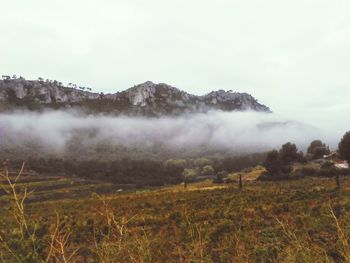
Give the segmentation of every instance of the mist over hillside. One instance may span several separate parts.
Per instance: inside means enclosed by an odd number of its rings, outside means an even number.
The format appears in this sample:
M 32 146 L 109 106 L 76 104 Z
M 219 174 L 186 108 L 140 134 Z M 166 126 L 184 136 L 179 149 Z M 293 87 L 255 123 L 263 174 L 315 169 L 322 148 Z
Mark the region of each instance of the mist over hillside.
M 316 138 L 324 140 L 331 148 L 336 148 L 339 138 L 347 129 L 346 124 L 334 116 L 340 112 L 318 111 L 310 111 L 295 109 L 289 113 L 272 113 L 270 108 L 260 103 L 250 94 L 222 90 L 214 91 L 202 96 L 196 96 L 166 84 L 156 84 L 149 81 L 113 94 L 94 93 L 88 88 L 74 85 L 64 86 L 61 82 L 49 80 L 27 80 L 22 77 L 3 76 L 0 84 L 0 158 L 24 158 L 33 157 L 77 159 L 112 160 L 126 157 L 163 159 L 177 157 L 212 156 L 216 154 L 241 154 L 262 152 L 275 148 L 288 141 L 296 143 L 300 150 L 305 150 L 309 143 Z
M 210 151 L 214 152 L 247 153 L 260 152 L 275 148 L 288 141 L 296 143 L 300 149 L 304 150 L 311 141 L 316 138 L 322 139 L 332 147 L 336 147 L 339 137 L 336 132 L 331 133 L 326 121 L 322 123 L 313 123 L 306 120 L 294 120 L 283 116 L 253 112 L 232 112 L 212 111 L 208 113 L 191 114 L 174 117 L 166 116 L 158 118 L 133 117 L 127 116 L 84 115 L 76 111 L 49 111 L 42 113 L 28 112 L 0 113 L 0 139 L 1 155 L 36 156 L 51 154 L 62 157 L 91 158 L 105 159 L 122 157 L 129 154 L 158 155 L 162 156 L 163 151 L 170 155 L 181 152 L 194 153 Z M 343 131 L 342 127 L 332 128 L 338 130 L 340 135 Z

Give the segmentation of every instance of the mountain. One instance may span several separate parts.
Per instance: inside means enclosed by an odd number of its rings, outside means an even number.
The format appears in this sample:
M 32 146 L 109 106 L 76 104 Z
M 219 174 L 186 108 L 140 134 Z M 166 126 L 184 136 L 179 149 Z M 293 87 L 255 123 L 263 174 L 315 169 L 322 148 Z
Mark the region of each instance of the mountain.
M 40 79 L 38 80 L 26 80 L 22 77 L 18 78 L 12 78 L 5 76 L 0 82 L 0 111 L 8 111 L 21 109 L 28 110 L 36 110 L 70 108 L 76 108 L 84 111 L 87 113 L 102 113 L 155 116 L 164 115 L 176 115 L 193 112 L 205 112 L 211 110 L 234 111 L 242 111 L 249 110 L 261 112 L 271 112 L 267 106 L 261 104 L 252 96 L 246 93 L 242 93 L 220 90 L 211 92 L 202 96 L 193 95 L 166 84 L 156 84 L 150 81 L 135 86 L 124 91 L 111 94 L 96 93 L 89 91 L 85 88 L 72 85 L 65 87 L 59 82 Z

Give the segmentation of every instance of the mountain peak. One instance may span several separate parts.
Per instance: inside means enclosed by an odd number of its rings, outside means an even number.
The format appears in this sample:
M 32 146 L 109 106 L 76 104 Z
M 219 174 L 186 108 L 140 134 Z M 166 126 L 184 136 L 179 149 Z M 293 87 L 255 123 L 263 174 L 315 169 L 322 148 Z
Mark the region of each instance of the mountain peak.
M 125 90 L 114 94 L 107 94 L 90 92 L 91 88 L 86 91 L 84 87 L 78 87 L 72 84 L 67 87 L 63 86 L 60 82 L 40 79 L 38 80 L 25 80 L 24 78 L 12 79 L 7 78 L 0 81 L 0 111 L 13 110 L 18 109 L 41 110 L 47 108 L 53 109 L 78 107 L 83 110 L 89 113 L 132 114 L 152 116 L 169 115 L 177 115 L 189 112 L 205 112 L 211 110 L 234 111 L 241 111 L 250 110 L 264 112 L 271 112 L 269 108 L 259 103 L 254 97 L 249 94 L 222 90 L 214 91 L 202 96 L 196 96 L 164 83 L 155 84 L 151 81 L 147 81 Z
M 151 81 L 147 81 L 138 85 L 139 86 L 152 86 L 157 85 L 153 82 Z
M 137 88 L 142 89 L 152 88 L 153 87 L 157 85 L 154 82 L 150 81 L 146 81 L 146 82 L 141 83 L 134 86 L 126 90 L 132 90 Z

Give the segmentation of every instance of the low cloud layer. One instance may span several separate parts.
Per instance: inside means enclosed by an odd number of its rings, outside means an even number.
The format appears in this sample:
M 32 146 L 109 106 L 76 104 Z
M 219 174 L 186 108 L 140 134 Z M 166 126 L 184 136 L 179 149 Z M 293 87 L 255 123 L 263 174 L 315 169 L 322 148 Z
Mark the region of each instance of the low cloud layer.
M 298 120 L 290 117 L 273 114 L 246 112 L 227 113 L 223 112 L 212 112 L 205 114 L 197 114 L 178 117 L 144 118 L 140 117 L 84 116 L 77 113 L 58 111 L 39 113 L 24 112 L 8 114 L 0 114 L 0 145 L 3 149 L 20 148 L 22 144 L 28 147 L 36 147 L 40 145 L 37 151 L 41 149 L 53 149 L 58 152 L 66 152 L 68 146 L 75 149 L 91 145 L 118 146 L 129 148 L 155 149 L 159 146 L 174 150 L 183 149 L 193 149 L 203 147 L 223 150 L 233 152 L 255 152 L 278 148 L 285 142 L 290 141 L 297 144 L 300 150 L 304 150 L 312 139 L 323 139 L 332 149 L 336 147 L 341 137 L 346 130 L 346 126 L 339 117 L 336 121 L 331 115 L 304 113 L 303 117 Z

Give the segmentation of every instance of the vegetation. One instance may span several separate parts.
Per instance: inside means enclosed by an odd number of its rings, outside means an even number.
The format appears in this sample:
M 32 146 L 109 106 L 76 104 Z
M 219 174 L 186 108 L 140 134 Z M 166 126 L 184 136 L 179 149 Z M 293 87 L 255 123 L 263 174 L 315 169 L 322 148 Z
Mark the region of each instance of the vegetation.
M 216 178 L 212 181 L 215 183 L 220 184 L 224 182 L 224 177 L 228 176 L 227 175 L 227 172 L 225 171 L 221 171 L 217 173 Z
M 350 234 L 350 178 L 343 177 L 343 188 L 337 190 L 333 180 L 326 178 L 316 180 L 309 177 L 298 181 L 264 182 L 245 182 L 243 190 L 239 190 L 237 184 L 217 186 L 208 181 L 189 185 L 186 190 L 181 186 L 170 186 L 157 189 L 128 192 L 123 194 L 95 195 L 73 199 L 35 201 L 36 192 L 30 193 L 31 184 L 46 184 L 45 180 L 38 182 L 25 182 L 27 174 L 19 176 L 12 175 L 5 171 L 1 173 L 4 192 L 1 197 L 0 218 L 0 259 L 4 262 L 349 262 L 350 258 L 349 240 Z
M 25 172 L 23 164 L 18 160 L 11 163 L 5 160 L 0 175 L 0 261 L 5 262 L 201 262 L 350 262 L 350 183 L 349 170 L 336 168 L 334 160 L 324 158 L 307 161 L 294 144 L 286 143 L 279 149 L 268 152 L 263 163 L 259 155 L 212 158 L 154 160 L 150 159 L 124 159 L 105 162 L 97 161 L 71 161 L 59 159 L 30 159 Z M 339 144 L 339 155 L 349 162 L 350 144 L 350 133 L 346 133 Z M 310 153 L 318 154 L 319 141 L 313 141 L 309 147 Z M 18 168 L 19 172 L 14 174 L 14 168 Z M 202 178 L 214 178 L 209 181 Z
M 339 144 L 339 150 L 338 148 L 339 153 L 343 159 L 347 161 L 350 166 L 350 131 L 344 135 Z
M 271 112 L 268 107 L 259 103 L 255 98 L 248 94 L 242 93 L 240 96 L 233 99 L 228 95 L 229 93 L 222 90 L 210 93 L 203 96 L 198 96 L 192 95 L 166 84 L 155 84 L 151 82 L 140 84 L 124 91 L 113 94 L 114 96 L 95 93 L 90 93 L 92 88 L 78 86 L 70 82 L 66 87 L 56 80 L 45 80 L 40 77 L 36 80 L 27 80 L 22 77 L 3 75 L 0 81 L 0 86 L 4 91 L 6 98 L 0 108 L 1 111 L 25 110 L 36 111 L 41 111 L 49 109 L 63 109 L 72 108 L 77 109 L 87 114 L 95 114 L 126 115 L 139 115 L 153 117 L 167 115 L 171 115 L 175 116 L 189 112 L 206 112 L 208 109 L 226 111 L 244 111 L 246 106 L 257 111 L 266 112 Z M 152 99 L 147 99 L 147 105 L 140 107 L 134 104 L 130 97 L 141 89 L 149 86 L 153 87 L 155 91 L 147 91 L 152 93 Z M 55 95 L 49 95 L 52 88 L 61 93 L 63 93 L 72 99 L 67 100 Z M 28 91 L 24 97 L 17 96 L 16 90 L 19 86 Z M 227 96 L 226 100 L 218 100 L 216 104 L 211 103 L 213 98 Z M 176 103 L 179 101 L 183 103 Z
M 213 175 L 215 172 L 212 166 L 211 165 L 207 165 L 203 167 L 201 173 L 201 174 L 205 176 L 208 175 L 206 176 L 210 175 Z
M 268 151 L 264 164 L 263 164 L 269 174 L 273 176 L 279 174 L 282 168 L 282 162 L 280 159 L 280 158 L 279 154 L 277 150 L 273 150 L 269 152 Z
M 279 152 L 279 157 L 283 164 L 286 165 L 290 165 L 290 164 L 299 160 L 298 154 L 298 150 L 295 144 L 289 142 L 283 145 L 282 146 Z
M 323 156 L 330 154 L 329 148 L 319 140 L 313 140 L 308 148 L 309 162 L 302 152 L 298 151 L 296 145 L 289 142 L 283 145 L 279 151 L 275 150 L 268 152 L 264 161 L 263 164 L 267 171 L 258 178 L 262 180 L 274 180 L 297 179 L 306 176 L 319 176 L 336 177 L 337 182 L 339 182 L 339 175 L 344 175 L 349 173 L 348 169 L 336 168 L 333 160 L 329 160 L 323 159 Z M 347 144 L 346 134 L 339 144 L 339 152 L 346 161 L 347 152 L 349 152 L 349 158 L 350 156 L 350 132 L 349 135 L 349 143 Z M 337 154 L 333 154 L 333 158 L 337 158 Z
M 310 154 L 312 159 L 317 159 L 322 157 L 325 155 L 330 154 L 329 146 L 328 148 L 325 143 L 324 143 L 320 140 L 314 140 L 314 142 L 313 140 L 307 150 L 307 153 Z
M 77 177 L 89 180 L 96 180 L 110 183 L 134 185 L 135 187 L 154 186 L 159 186 L 167 184 L 176 184 L 184 181 L 184 176 L 190 176 L 194 181 L 197 176 L 210 176 L 215 175 L 219 172 L 224 170 L 228 172 L 236 172 L 248 167 L 253 167 L 261 163 L 265 155 L 263 154 L 253 154 L 255 155 L 215 157 L 207 158 L 195 158 L 177 159 L 173 158 L 165 160 L 160 159 L 143 158 L 139 159 L 134 157 L 102 161 L 98 161 L 94 159 L 88 160 L 72 160 L 57 158 L 29 158 L 21 160 L 12 160 L 9 164 L 11 169 L 20 169 L 22 163 L 25 161 L 27 170 L 34 171 L 40 174 L 45 174 L 53 176 L 64 176 L 68 178 L 72 178 Z M 0 162 L 7 159 L 0 160 Z

